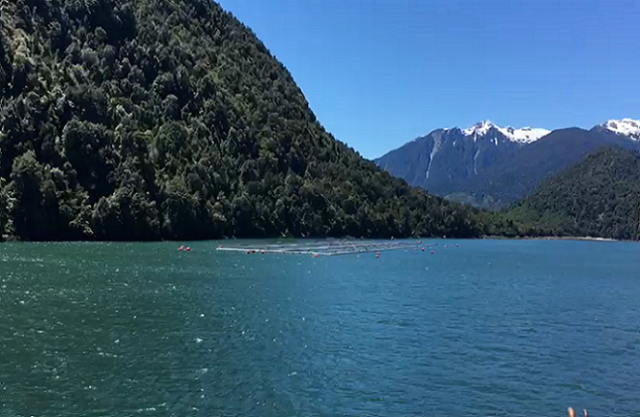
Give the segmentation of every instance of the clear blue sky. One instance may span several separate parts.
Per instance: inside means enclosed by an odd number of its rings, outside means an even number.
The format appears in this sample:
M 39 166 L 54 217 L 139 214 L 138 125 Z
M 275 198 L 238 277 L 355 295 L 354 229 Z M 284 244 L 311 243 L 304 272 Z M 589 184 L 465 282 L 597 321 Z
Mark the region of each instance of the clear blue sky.
M 489 119 L 502 126 L 555 128 L 573 126 L 588 128 L 612 118 L 640 118 L 640 2 L 633 0 L 420 0 L 221 0 L 220 4 L 253 30 L 275 56 L 289 69 L 322 124 L 337 138 L 349 144 L 370 159 L 439 127 L 467 127 L 480 120 Z

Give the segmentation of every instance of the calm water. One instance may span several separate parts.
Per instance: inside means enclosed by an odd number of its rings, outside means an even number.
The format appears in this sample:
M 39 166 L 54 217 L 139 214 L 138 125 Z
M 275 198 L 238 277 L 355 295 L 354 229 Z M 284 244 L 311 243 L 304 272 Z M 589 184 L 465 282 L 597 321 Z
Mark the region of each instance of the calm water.
M 588 408 L 592 415 L 640 416 L 640 244 L 543 241 L 485 241 L 439 242 L 432 257 L 428 252 L 384 252 L 377 261 L 373 255 L 326 257 L 236 254 L 215 252 L 216 243 L 195 243 L 193 253 L 178 253 L 175 244 L 0 244 L 0 416 L 487 416 L 564 416 L 566 407 Z

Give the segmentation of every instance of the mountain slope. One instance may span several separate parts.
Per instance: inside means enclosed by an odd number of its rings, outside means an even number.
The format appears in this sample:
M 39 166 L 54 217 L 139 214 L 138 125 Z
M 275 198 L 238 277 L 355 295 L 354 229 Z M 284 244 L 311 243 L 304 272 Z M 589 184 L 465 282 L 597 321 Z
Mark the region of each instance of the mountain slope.
M 535 228 L 560 235 L 589 236 L 620 239 L 640 240 L 640 155 L 636 152 L 615 148 L 604 148 L 539 185 L 534 193 L 508 212 L 509 217 L 526 228 Z
M 555 130 L 541 139 L 522 148 L 516 152 L 511 157 L 496 164 L 484 172 L 472 182 L 465 184 L 458 184 L 452 188 L 454 192 L 461 192 L 470 197 L 472 201 L 481 206 L 490 208 L 503 207 L 521 199 L 533 191 L 539 183 L 554 174 L 579 161 L 587 155 L 594 152 L 603 147 L 617 146 L 627 149 L 640 149 L 640 143 L 629 139 L 628 137 L 614 134 L 609 131 L 596 128 L 589 131 L 577 128 Z
M 525 197 L 544 179 L 579 161 L 586 155 L 602 147 L 613 146 L 640 150 L 640 122 L 632 119 L 608 120 L 590 130 L 575 128 L 561 129 L 550 132 L 543 129 L 523 129 L 501 128 L 489 122 L 481 122 L 468 129 L 439 129 L 424 137 L 418 138 L 374 161 L 382 168 L 414 185 L 451 200 L 491 209 L 505 207 Z
M 413 189 L 382 171 L 328 134 L 320 125 L 290 74 L 246 27 L 209 0 L 18 0 L 1 4 L 0 33 L 0 230 L 26 240 L 94 239 L 135 240 L 293 235 L 300 236 L 381 236 L 435 235 L 478 236 L 487 222 L 478 223 L 480 214 Z
M 436 130 L 424 137 L 418 138 L 374 161 L 381 167 L 396 176 L 404 179 L 412 185 L 424 188 L 435 194 L 446 195 L 455 190 L 458 185 L 470 182 L 487 169 L 502 160 L 508 159 L 520 148 L 526 144 L 534 142 L 549 132 L 543 129 L 526 129 L 501 128 L 486 120 L 464 130 L 457 128 Z

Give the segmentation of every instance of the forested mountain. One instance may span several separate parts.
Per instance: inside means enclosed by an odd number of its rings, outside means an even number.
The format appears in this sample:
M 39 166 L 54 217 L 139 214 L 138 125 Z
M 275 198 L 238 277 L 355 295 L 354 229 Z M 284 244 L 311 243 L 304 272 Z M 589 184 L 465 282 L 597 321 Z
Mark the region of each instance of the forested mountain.
M 579 236 L 587 236 L 634 240 L 640 239 L 640 155 L 636 152 L 615 147 L 602 149 L 541 184 L 536 191 L 522 202 L 508 211 L 508 216 L 525 230 L 537 229 L 549 234 Z
M 492 223 L 480 213 L 426 194 L 387 174 L 327 133 L 318 122 L 291 76 L 249 29 L 209 0 L 16 0 L 1 2 L 0 37 L 0 227 L 4 233 L 26 240 L 92 239 L 137 240 L 293 235 L 298 236 L 393 236 L 432 235 L 477 236 L 491 231 Z
M 505 207 L 523 198 L 533 191 L 538 184 L 550 176 L 561 171 L 602 147 L 616 146 L 640 151 L 640 130 L 638 122 L 628 119 L 609 121 L 590 130 L 576 128 L 560 129 L 532 140 L 518 142 L 505 137 L 498 128 L 485 129 L 483 136 L 479 139 L 458 129 L 438 130 L 426 137 L 415 140 L 377 160 L 377 164 L 414 185 L 420 186 L 433 193 L 455 201 L 492 209 Z M 446 141 L 436 141 L 442 135 L 449 135 L 448 146 Z M 434 156 L 433 149 L 439 150 Z

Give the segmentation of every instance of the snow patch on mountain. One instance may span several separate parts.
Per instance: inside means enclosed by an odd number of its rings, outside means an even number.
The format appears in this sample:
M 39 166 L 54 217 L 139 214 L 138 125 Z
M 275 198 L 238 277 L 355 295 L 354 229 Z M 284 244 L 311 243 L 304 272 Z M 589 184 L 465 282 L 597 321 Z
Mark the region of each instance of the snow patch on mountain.
M 475 124 L 475 125 L 462 131 L 465 136 L 474 138 L 474 140 L 485 136 L 493 129 L 499 132 L 511 141 L 525 144 L 533 142 L 550 133 L 550 131 L 546 129 L 525 127 L 520 129 L 516 129 L 511 127 L 500 127 L 494 124 L 491 121 L 487 120 Z M 494 140 L 497 146 L 497 140 L 495 137 Z
M 535 141 L 551 133 L 549 130 L 541 128 L 534 128 L 526 127 L 519 129 L 515 129 L 511 127 L 505 128 L 498 128 L 504 135 L 508 137 L 513 141 L 523 143 L 530 143 Z
M 601 125 L 604 128 L 619 135 L 629 136 L 628 137 L 634 140 L 640 140 L 640 121 L 626 118 L 618 120 L 610 120 Z
M 480 137 L 485 136 L 494 125 L 491 121 L 487 120 L 486 121 L 478 122 L 473 126 L 469 128 L 462 130 L 465 136 L 469 136 Z

